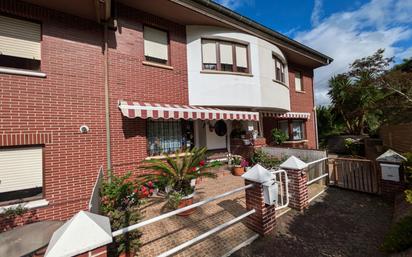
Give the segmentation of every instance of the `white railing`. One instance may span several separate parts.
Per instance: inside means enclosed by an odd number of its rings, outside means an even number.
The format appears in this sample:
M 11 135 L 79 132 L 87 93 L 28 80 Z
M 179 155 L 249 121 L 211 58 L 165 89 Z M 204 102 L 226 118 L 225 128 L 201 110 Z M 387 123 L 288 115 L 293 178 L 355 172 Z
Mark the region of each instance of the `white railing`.
M 322 173 L 317 176 L 317 177 L 310 179 L 310 174 L 308 174 L 308 178 L 307 185 L 310 185 L 316 182 L 329 176 L 328 167 L 328 162 L 327 164 L 328 158 L 329 157 L 326 157 L 307 163 L 307 168 L 309 173 L 312 171 L 311 168 L 311 166 L 318 165 L 316 166 L 322 165 L 321 167 L 315 167 L 315 168 L 314 172 L 319 171 L 319 170 L 316 170 L 316 168 L 320 168 L 320 172 L 318 173 Z
M 137 229 L 142 227 L 156 222 L 178 214 L 183 212 L 203 205 L 216 200 L 230 195 L 246 189 L 251 188 L 255 185 L 250 184 L 249 185 L 241 187 L 207 199 L 185 207 L 178 209 L 139 223 L 118 230 L 113 232 L 112 235 L 114 237 Z M 166 257 L 174 254 L 220 231 L 236 223 L 254 213 L 256 213 L 254 209 L 247 212 L 238 217 L 235 218 L 208 231 L 201 235 L 171 249 L 159 255 L 162 257 Z
M 289 196 L 288 183 L 288 179 L 287 172 L 284 170 L 271 170 L 271 172 L 275 177 L 275 181 L 278 183 L 279 187 L 278 194 L 278 198 L 276 202 L 276 208 L 274 209 L 279 210 L 285 208 L 289 205 Z

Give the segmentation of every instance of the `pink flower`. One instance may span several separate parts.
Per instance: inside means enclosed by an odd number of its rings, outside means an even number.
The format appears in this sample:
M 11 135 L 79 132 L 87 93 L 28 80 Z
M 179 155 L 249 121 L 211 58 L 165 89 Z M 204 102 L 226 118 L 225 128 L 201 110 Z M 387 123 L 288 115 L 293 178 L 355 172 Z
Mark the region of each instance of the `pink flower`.
M 142 192 L 146 192 L 147 190 L 148 189 L 144 186 L 142 186 L 141 189 Z
M 154 182 L 150 181 L 146 184 L 150 187 L 153 187 L 153 183 Z
M 154 190 L 155 189 L 150 189 L 149 192 L 151 194 L 153 194 Z
M 192 167 L 191 170 L 193 172 L 195 172 L 197 169 L 197 167 Z

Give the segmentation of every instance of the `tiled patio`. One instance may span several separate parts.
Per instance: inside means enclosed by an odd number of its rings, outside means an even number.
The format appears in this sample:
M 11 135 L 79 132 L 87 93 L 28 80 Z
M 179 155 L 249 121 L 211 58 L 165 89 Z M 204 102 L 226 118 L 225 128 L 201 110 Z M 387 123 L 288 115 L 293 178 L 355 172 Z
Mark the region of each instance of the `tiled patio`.
M 146 226 L 141 229 L 143 233 L 141 250 L 138 256 L 156 256 L 204 233 L 211 229 L 232 219 L 246 212 L 245 206 L 244 191 L 237 193 L 204 205 L 198 208 L 195 213 L 187 217 L 174 216 Z M 217 257 L 226 255 L 234 248 L 257 234 L 250 230 L 241 222 L 240 222 L 212 236 L 199 243 L 180 252 L 175 256 L 210 256 Z M 197 186 L 195 199 L 197 201 L 229 191 L 245 185 L 242 178 L 233 176 L 227 171 L 221 170 L 217 179 L 205 179 Z M 143 212 L 145 216 L 145 220 L 169 211 L 166 206 L 163 198 L 151 198 L 143 208 Z

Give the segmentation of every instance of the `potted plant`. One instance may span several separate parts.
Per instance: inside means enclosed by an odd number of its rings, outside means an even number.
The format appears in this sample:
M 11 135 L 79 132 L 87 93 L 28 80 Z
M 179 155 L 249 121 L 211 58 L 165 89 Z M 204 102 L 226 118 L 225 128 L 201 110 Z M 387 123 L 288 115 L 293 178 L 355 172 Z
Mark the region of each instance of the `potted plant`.
M 275 144 L 280 145 L 288 139 L 288 135 L 283 131 L 275 128 L 276 129 L 272 129 L 271 133 L 272 135 L 273 141 L 274 139 Z
M 143 187 L 133 182 L 130 171 L 125 176 L 118 176 L 112 175 L 110 179 L 105 179 L 102 184 L 100 191 L 101 202 L 100 205 L 100 212 L 109 218 L 112 231 L 138 223 L 142 217 L 139 208 L 142 202 L 140 197 L 144 197 L 151 189 L 143 189 Z M 140 246 L 141 231 L 135 230 L 113 238 L 113 243 L 109 245 L 108 250 L 110 256 L 122 256 L 120 257 L 134 256 L 138 253 Z
M 195 192 L 195 187 L 192 182 L 193 179 L 205 177 L 212 178 L 216 178 L 216 174 L 205 170 L 206 169 L 220 165 L 220 162 L 214 162 L 208 163 L 204 162 L 205 158 L 206 148 L 194 148 L 191 150 L 187 150 L 184 152 L 177 151 L 173 156 L 166 154 L 164 160 L 155 159 L 143 161 L 142 169 L 152 171 L 153 173 L 143 176 L 146 180 L 159 182 L 169 188 L 167 195 L 169 206 L 175 209 L 184 207 L 193 204 L 193 199 Z M 180 213 L 181 216 L 188 216 L 196 210 L 192 209 L 185 212 Z
M 231 162 L 233 166 L 232 171 L 233 175 L 238 176 L 239 176 L 243 175 L 245 171 L 245 167 L 246 167 L 249 165 L 247 161 L 241 157 L 239 156 L 234 156 Z

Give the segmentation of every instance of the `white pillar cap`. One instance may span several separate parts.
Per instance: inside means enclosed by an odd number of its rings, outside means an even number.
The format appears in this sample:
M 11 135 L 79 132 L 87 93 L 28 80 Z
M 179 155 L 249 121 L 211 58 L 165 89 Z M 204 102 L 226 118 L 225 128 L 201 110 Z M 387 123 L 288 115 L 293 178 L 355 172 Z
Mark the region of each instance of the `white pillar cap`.
M 301 170 L 307 168 L 308 165 L 304 162 L 298 158 L 292 155 L 284 162 L 280 165 L 281 168 L 293 170 Z
M 247 180 L 259 183 L 263 183 L 271 180 L 274 179 L 274 176 L 270 171 L 258 164 L 256 164 L 251 168 L 244 174 L 241 176 L 246 180 Z

